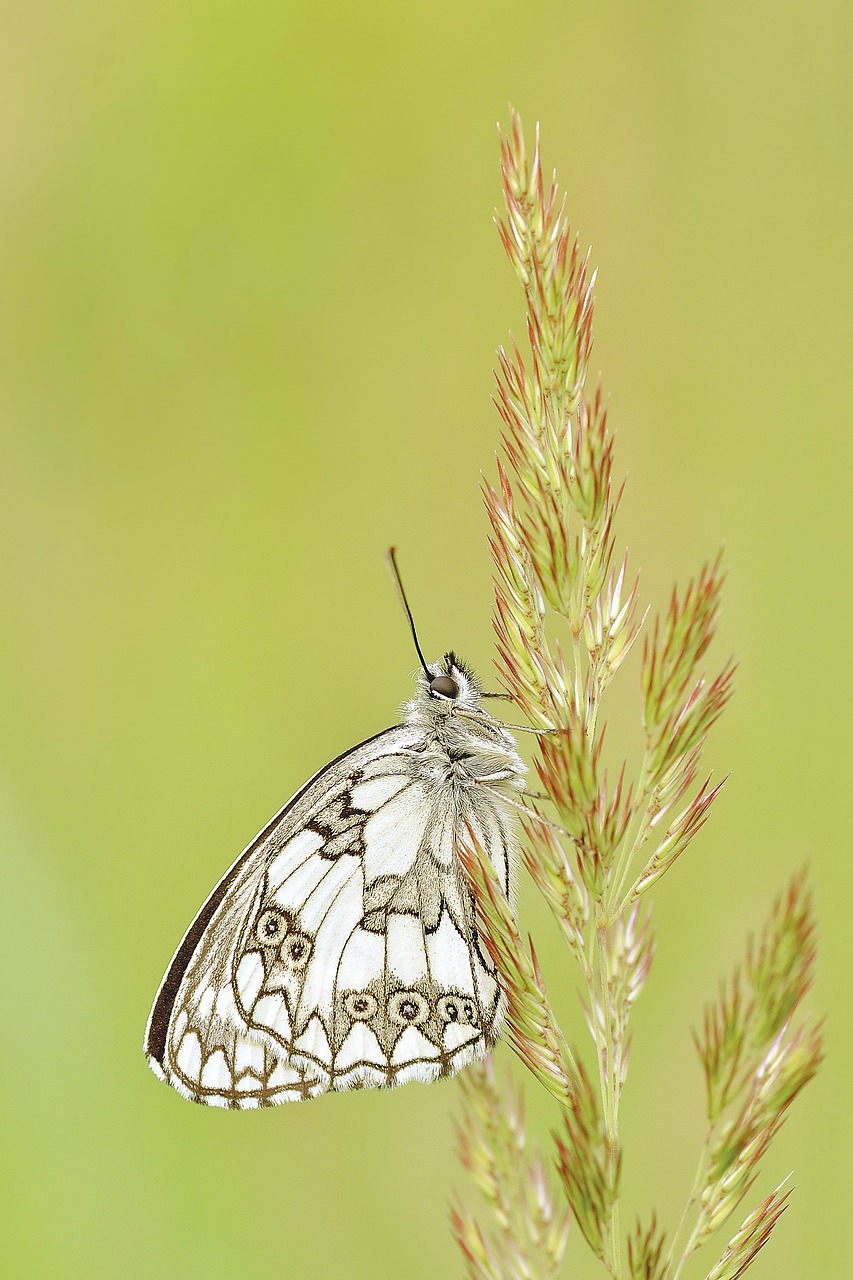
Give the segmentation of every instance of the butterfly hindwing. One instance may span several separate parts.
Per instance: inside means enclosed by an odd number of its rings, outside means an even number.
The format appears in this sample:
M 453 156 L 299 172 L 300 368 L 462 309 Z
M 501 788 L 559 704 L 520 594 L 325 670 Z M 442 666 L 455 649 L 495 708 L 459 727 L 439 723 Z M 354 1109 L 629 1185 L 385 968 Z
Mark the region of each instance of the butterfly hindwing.
M 346 795 L 363 764 L 375 764 L 407 747 L 413 733 L 397 727 L 364 742 L 320 771 L 288 802 L 239 857 L 207 899 L 178 947 L 158 992 L 146 1027 L 145 1050 L 152 1069 L 188 1098 L 221 1106 L 253 1107 L 312 1096 L 327 1086 L 300 1064 L 288 1064 L 281 1037 L 259 1022 L 256 1026 L 246 1016 L 248 1006 L 254 1007 L 266 976 L 252 960 L 240 967 L 241 952 L 250 953 L 245 931 L 258 914 L 257 905 L 263 898 L 271 869 L 298 896 L 307 897 L 308 885 L 299 886 L 299 875 L 324 874 L 338 859 L 311 860 L 311 853 L 327 845 L 332 854 L 341 846 L 330 838 L 341 833 L 308 828 L 313 813 L 322 816 L 332 795 Z M 259 1017 L 270 1016 L 270 1002 L 260 1008 Z M 259 947 L 259 958 L 270 953 Z

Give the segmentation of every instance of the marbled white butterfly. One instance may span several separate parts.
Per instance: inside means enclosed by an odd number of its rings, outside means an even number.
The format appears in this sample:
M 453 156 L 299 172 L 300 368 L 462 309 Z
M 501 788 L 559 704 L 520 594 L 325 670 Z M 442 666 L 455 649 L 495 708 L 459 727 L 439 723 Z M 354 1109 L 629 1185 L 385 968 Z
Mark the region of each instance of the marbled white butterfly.
M 221 1107 L 252 1108 L 312 1097 L 332 1089 L 382 1087 L 449 1076 L 488 1051 L 500 1032 L 505 1003 L 490 959 L 476 931 L 471 894 L 461 869 L 458 846 L 469 830 L 486 853 L 508 895 L 512 892 L 515 814 L 526 771 L 510 731 L 485 710 L 477 677 L 451 651 L 437 664 L 427 665 L 414 636 L 423 669 L 399 725 L 381 732 L 326 765 L 298 791 L 248 846 L 209 895 L 176 951 L 157 994 L 146 1029 L 144 1049 L 152 1070 L 188 1099 Z

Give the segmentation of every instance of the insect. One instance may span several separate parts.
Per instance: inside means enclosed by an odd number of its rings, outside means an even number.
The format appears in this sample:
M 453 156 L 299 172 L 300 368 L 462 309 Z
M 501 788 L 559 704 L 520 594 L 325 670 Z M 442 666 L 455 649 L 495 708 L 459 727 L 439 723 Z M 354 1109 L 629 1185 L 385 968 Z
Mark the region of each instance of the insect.
M 190 1100 L 221 1107 L 254 1108 L 312 1097 L 330 1090 L 391 1086 L 449 1076 L 488 1051 L 500 1033 L 506 1005 L 491 961 L 475 926 L 472 897 L 460 865 L 458 847 L 468 831 L 486 853 L 508 896 L 512 895 L 516 810 L 527 773 L 510 730 L 487 712 L 478 678 L 452 651 L 430 666 L 423 657 L 391 548 L 388 556 L 423 669 L 400 723 L 355 746 L 317 772 L 262 829 L 213 889 L 179 945 L 161 983 L 146 1027 L 144 1050 L 153 1072 Z

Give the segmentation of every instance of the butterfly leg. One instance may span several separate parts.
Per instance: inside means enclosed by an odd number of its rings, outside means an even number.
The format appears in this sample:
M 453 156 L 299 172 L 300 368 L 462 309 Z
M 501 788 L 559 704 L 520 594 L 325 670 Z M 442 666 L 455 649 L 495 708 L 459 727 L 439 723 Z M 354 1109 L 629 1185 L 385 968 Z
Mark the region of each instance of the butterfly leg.
M 475 780 L 478 784 L 486 784 L 494 782 L 505 781 L 517 776 L 515 771 L 507 768 L 489 774 L 477 776 Z
M 510 797 L 488 785 L 493 779 L 487 778 L 479 778 L 475 780 L 478 785 L 482 785 L 488 792 L 540 824 L 551 829 L 575 843 L 579 843 L 576 838 L 563 828 L 527 806 L 510 798 Z

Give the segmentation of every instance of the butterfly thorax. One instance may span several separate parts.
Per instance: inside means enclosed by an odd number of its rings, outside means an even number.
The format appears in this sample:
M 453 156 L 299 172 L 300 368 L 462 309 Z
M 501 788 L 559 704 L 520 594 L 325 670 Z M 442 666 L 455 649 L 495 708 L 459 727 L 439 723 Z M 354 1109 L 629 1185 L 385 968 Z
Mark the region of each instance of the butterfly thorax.
M 413 771 L 418 778 L 441 787 L 449 785 L 455 790 L 487 785 L 501 791 L 517 792 L 523 789 L 526 767 L 520 757 L 513 736 L 482 707 L 482 688 L 472 671 L 453 654 L 449 652 L 442 662 L 429 667 L 434 677 L 448 676 L 459 692 L 455 698 L 434 696 L 424 673 L 419 676 L 416 692 L 405 708 L 405 725 L 422 730 L 423 737 L 413 754 L 420 757 Z

